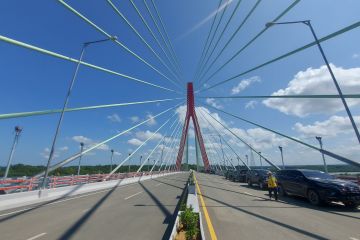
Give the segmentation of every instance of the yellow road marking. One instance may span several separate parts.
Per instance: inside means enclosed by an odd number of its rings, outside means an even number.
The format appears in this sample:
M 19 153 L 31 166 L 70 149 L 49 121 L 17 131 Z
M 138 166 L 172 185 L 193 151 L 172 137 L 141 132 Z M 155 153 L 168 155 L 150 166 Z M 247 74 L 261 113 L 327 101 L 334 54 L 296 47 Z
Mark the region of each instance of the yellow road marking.
M 203 212 L 209 229 L 211 239 L 213 240 L 217 240 L 217 237 L 214 229 L 210 218 L 206 207 L 205 202 L 202 195 L 201 191 L 196 178 L 195 174 L 194 173 L 194 178 L 198 194 L 198 195 L 200 198 L 200 200 L 202 207 Z

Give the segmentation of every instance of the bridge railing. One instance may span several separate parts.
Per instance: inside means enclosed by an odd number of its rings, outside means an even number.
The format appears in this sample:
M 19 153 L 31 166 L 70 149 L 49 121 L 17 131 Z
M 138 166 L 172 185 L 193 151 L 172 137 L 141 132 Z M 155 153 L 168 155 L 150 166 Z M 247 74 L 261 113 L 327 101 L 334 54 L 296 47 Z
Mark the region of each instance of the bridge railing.
M 170 171 L 163 171 L 159 172 L 155 171 L 151 173 L 147 172 L 114 173 L 109 178 L 109 174 L 101 174 L 81 175 L 59 176 L 52 176 L 48 178 L 48 188 L 55 188 L 75 185 L 106 181 L 123 179 L 142 176 L 146 176 L 154 174 L 166 173 Z M 23 178 L 0 180 L 0 194 L 2 194 L 14 192 L 29 191 L 38 189 L 42 182 L 44 178 L 27 178 Z

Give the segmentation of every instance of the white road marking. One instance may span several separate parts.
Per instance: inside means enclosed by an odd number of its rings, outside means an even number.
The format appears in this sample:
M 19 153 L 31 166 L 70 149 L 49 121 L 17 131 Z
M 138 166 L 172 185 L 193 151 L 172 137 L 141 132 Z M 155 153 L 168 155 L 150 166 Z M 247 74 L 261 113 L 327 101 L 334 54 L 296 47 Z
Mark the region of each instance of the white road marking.
M 360 240 L 357 238 L 351 237 L 348 239 L 353 240 Z
M 43 232 L 45 233 L 41 233 L 37 235 L 27 239 L 28 240 L 34 240 L 39 238 L 47 234 L 48 233 Z
M 251 196 L 256 196 L 252 194 L 247 192 L 242 192 L 245 194 Z
M 144 191 L 139 191 L 141 192 L 138 192 L 132 195 L 125 198 L 123 199 L 127 200 L 133 197 L 142 193 Z
M 163 183 L 158 183 L 160 184 L 156 184 L 155 187 L 159 186 Z
M 15 214 L 21 212 L 22 212 L 33 209 L 34 208 L 26 208 L 24 209 L 23 209 L 11 212 L 3 214 L 0 215 L 0 217 L 7 216 L 8 215 Z

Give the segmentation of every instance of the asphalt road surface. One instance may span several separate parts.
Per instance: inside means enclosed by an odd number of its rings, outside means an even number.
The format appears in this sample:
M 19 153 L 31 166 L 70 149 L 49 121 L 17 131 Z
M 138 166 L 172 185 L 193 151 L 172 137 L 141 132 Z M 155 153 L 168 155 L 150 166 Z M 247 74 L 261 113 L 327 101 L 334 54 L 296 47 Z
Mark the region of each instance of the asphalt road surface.
M 350 210 L 338 204 L 322 207 L 312 207 L 305 199 L 289 197 L 283 198 L 278 202 L 270 201 L 266 191 L 261 191 L 255 187 L 250 188 L 243 184 L 231 182 L 220 176 L 212 175 L 208 175 L 197 173 L 196 175 L 205 203 L 211 221 L 218 239 L 227 239 L 231 240 L 240 239 L 274 239 L 278 240 L 307 239 L 327 239 L 360 240 L 360 210 Z M 208 228 L 205 223 L 206 239 L 210 239 Z M 206 223 L 204 215 L 203 216 L 204 222 Z
M 0 212 L 0 240 L 70 239 L 106 239 L 139 240 L 143 239 L 150 240 L 168 239 L 171 232 L 173 223 L 175 220 L 179 199 L 182 193 L 188 177 L 189 173 L 180 173 L 134 184 L 122 186 L 115 188 L 62 199 L 45 204 L 26 207 Z

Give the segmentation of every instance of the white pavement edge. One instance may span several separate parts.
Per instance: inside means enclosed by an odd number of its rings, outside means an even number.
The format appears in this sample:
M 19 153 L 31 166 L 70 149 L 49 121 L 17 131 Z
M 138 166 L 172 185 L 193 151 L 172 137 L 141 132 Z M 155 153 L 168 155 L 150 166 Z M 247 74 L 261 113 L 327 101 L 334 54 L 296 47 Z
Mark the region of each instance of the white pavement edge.
M 5 195 L 0 195 L 0 211 L 7 210 L 14 208 L 21 207 L 48 201 L 59 199 L 64 197 L 75 196 L 77 195 L 95 191 L 112 188 L 116 186 L 120 186 L 129 184 L 141 181 L 149 180 L 155 178 L 171 175 L 179 173 L 180 172 L 172 172 L 174 173 L 157 174 L 145 176 L 128 178 L 119 180 L 112 180 L 110 181 L 93 183 L 78 185 L 63 187 L 51 189 L 42 190 L 42 192 L 39 190 L 9 194 Z

